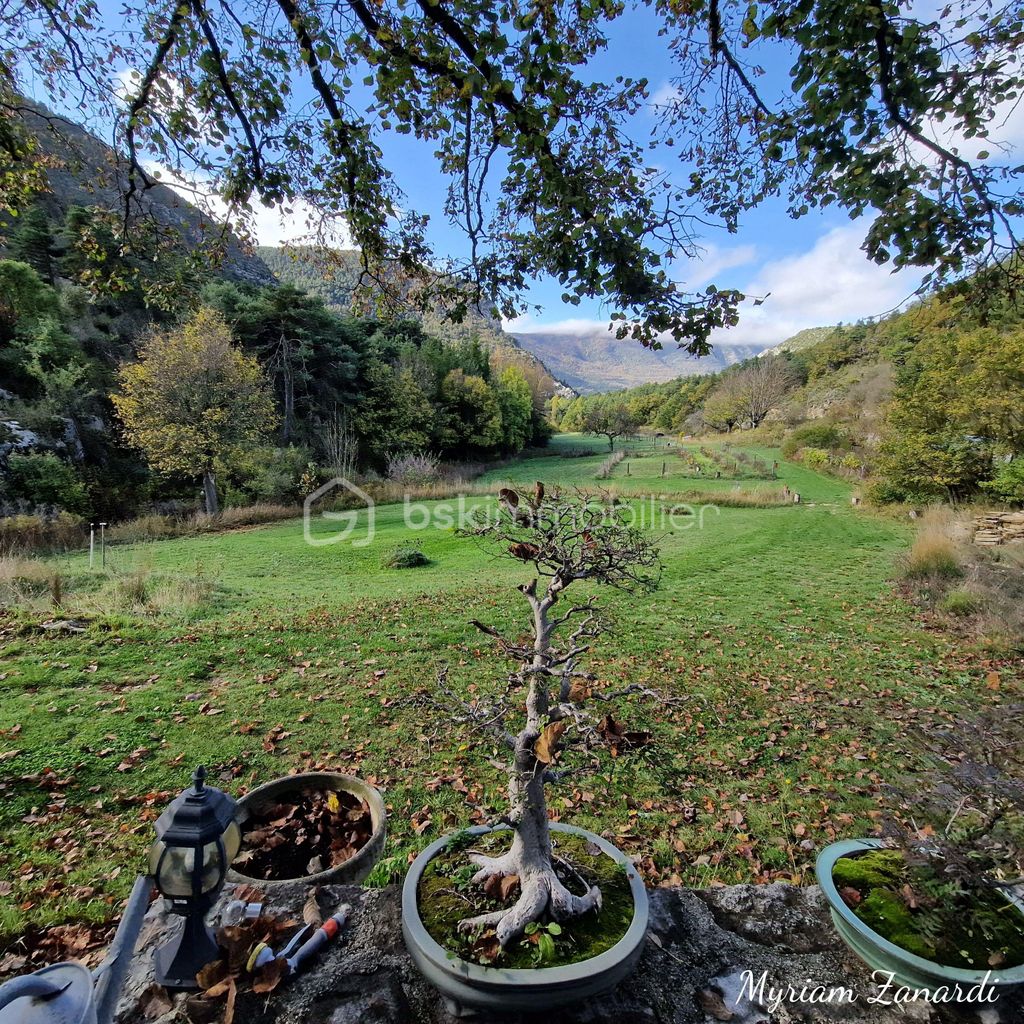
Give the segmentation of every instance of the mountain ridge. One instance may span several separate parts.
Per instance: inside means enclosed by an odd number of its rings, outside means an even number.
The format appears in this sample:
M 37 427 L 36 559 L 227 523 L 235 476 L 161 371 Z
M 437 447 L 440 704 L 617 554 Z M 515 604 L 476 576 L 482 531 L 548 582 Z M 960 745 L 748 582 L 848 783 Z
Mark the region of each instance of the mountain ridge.
M 719 345 L 706 357 L 697 358 L 676 347 L 654 350 L 644 348 L 631 339 L 616 339 L 613 332 L 601 329 L 579 332 L 509 332 L 520 346 L 539 358 L 554 376 L 584 394 L 623 389 L 649 383 L 661 383 L 680 377 L 709 374 L 762 353 L 766 346 L 752 345 Z

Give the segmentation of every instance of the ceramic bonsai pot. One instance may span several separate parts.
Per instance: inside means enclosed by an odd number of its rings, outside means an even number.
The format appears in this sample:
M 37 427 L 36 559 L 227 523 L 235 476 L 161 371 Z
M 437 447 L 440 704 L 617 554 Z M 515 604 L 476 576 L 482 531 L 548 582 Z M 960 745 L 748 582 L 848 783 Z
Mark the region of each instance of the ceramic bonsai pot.
M 445 949 L 428 933 L 421 920 L 418 905 L 418 887 L 426 865 L 447 845 L 449 837 L 441 838 L 426 848 L 411 865 L 404 882 L 402 896 L 403 935 L 410 955 L 425 978 L 438 989 L 449 1003 L 461 1008 L 508 1013 L 530 1013 L 570 1004 L 610 990 L 633 972 L 642 953 L 648 925 L 648 897 L 643 883 L 633 864 L 624 854 L 602 838 L 588 831 L 564 824 L 551 823 L 550 830 L 584 837 L 626 869 L 634 904 L 633 918 L 622 938 L 611 948 L 590 959 L 576 963 L 545 968 L 509 969 L 482 966 L 464 961 Z M 484 826 L 468 830 L 476 836 L 493 831 Z
M 818 882 L 829 904 L 834 925 L 845 944 L 874 971 L 879 972 L 886 978 L 891 974 L 895 984 L 926 990 L 933 995 L 950 993 L 949 1002 L 965 1001 L 954 997 L 957 985 L 962 997 L 984 983 L 988 990 L 1005 991 L 1024 984 L 1024 966 L 984 971 L 944 966 L 908 952 L 880 935 L 863 922 L 846 903 L 838 891 L 832 876 L 834 865 L 841 858 L 882 848 L 884 843 L 877 839 L 837 841 L 823 849 L 817 858 L 816 871 Z M 1024 915 L 1024 901 L 1010 891 L 1006 897 Z
M 370 839 L 353 857 L 339 865 L 319 872 L 294 878 L 269 880 L 250 877 L 235 869 L 230 870 L 227 877 L 229 882 L 254 884 L 266 889 L 299 881 L 309 884 L 356 884 L 365 879 L 379 859 L 383 851 L 386 837 L 386 812 L 383 800 L 378 790 L 361 779 L 339 773 L 311 772 L 278 778 L 258 787 L 238 800 L 235 818 L 244 835 L 249 818 L 260 809 L 287 800 L 290 796 L 316 790 L 349 793 L 366 802 L 369 808 L 373 830 Z

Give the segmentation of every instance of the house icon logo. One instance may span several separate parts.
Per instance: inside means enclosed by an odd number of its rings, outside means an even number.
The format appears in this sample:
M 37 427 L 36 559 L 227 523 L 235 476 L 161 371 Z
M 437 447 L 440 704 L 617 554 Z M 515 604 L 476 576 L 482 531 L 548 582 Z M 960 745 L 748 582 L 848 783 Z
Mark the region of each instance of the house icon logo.
M 344 542 L 355 536 L 350 542 L 352 547 L 365 547 L 372 543 L 375 536 L 375 502 L 369 494 L 345 478 L 337 477 L 317 488 L 305 498 L 303 509 L 303 531 L 305 542 L 312 547 L 324 547 Z M 335 503 L 343 501 L 348 507 L 342 510 L 328 509 L 317 512 L 317 507 L 329 500 Z

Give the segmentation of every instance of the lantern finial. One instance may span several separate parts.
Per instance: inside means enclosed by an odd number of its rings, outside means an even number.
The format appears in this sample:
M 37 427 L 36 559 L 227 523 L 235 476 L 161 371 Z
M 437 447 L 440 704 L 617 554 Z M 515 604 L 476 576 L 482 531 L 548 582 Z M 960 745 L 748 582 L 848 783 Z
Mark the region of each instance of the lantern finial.
M 193 786 L 197 793 L 203 790 L 206 777 L 206 770 L 204 766 L 200 765 L 195 770 L 192 777 Z

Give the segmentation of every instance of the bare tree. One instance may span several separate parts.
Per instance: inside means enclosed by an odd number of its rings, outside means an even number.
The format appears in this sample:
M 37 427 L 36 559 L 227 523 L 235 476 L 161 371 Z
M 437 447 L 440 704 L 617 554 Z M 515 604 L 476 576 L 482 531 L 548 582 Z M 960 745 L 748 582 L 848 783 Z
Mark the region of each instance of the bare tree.
M 599 888 L 573 894 L 555 874 L 544 787 L 561 773 L 554 765 L 564 744 L 591 749 L 604 742 L 597 718 L 582 706 L 588 699 L 607 701 L 646 689 L 636 685 L 614 692 L 593 687 L 594 677 L 578 665 L 601 630 L 594 599 L 569 607 L 559 615 L 553 614 L 565 590 L 576 581 L 590 581 L 629 591 L 647 591 L 656 587 L 661 566 L 656 548 L 628 521 L 622 505 L 580 492 L 548 496 L 539 482 L 534 495 L 503 489 L 497 521 L 465 530 L 507 556 L 534 564 L 538 576 L 520 587 L 530 611 L 530 639 L 513 641 L 475 619 L 472 624 L 491 637 L 516 666 L 503 693 L 466 702 L 453 693 L 442 671 L 434 706 L 456 720 L 492 735 L 508 749 L 509 807 L 503 819 L 514 831 L 510 850 L 496 859 L 472 852 L 469 856 L 479 869 L 473 879 L 478 885 L 493 877 L 519 877 L 521 896 L 512 907 L 466 919 L 459 924 L 464 931 L 493 927 L 503 948 L 546 913 L 560 923 L 602 906 Z M 525 719 L 515 733 L 509 723 L 525 709 Z
M 752 428 L 757 428 L 786 395 L 798 382 L 797 375 L 786 358 L 777 356 L 764 356 L 753 360 L 736 374 L 735 381 L 743 397 L 746 415 Z
M 331 417 L 322 423 L 320 429 L 320 442 L 328 467 L 336 476 L 348 479 L 353 477 L 357 468 L 358 440 L 346 413 L 335 408 Z

